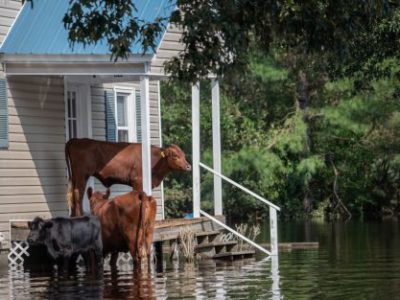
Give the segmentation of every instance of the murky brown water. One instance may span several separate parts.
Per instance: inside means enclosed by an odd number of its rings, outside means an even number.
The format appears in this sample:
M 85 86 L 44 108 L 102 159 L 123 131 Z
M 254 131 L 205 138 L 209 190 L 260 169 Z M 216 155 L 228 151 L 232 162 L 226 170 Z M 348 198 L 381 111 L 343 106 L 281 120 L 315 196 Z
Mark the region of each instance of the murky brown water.
M 400 223 L 391 221 L 379 223 L 352 223 L 342 224 L 300 223 L 280 224 L 280 241 L 320 241 L 320 248 L 312 250 L 297 250 L 290 252 L 280 252 L 279 262 L 260 258 L 232 263 L 207 260 L 199 261 L 194 264 L 164 262 L 164 272 L 154 270 L 135 273 L 128 267 L 124 266 L 114 271 L 107 269 L 102 274 L 88 275 L 83 269 L 69 276 L 60 275 L 55 271 L 44 273 L 37 273 L 27 270 L 12 268 L 0 269 L 0 299 L 168 299 L 382 299 L 400 299 Z M 260 240 L 266 240 L 265 235 Z

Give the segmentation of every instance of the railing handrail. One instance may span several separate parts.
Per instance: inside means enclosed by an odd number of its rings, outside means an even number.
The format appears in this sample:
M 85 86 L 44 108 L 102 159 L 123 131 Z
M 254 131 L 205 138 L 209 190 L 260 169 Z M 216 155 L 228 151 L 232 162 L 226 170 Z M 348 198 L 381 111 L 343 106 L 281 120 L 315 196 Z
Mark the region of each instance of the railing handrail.
M 226 181 L 239 188 L 243 191 L 254 197 L 259 200 L 263 202 L 269 206 L 277 210 L 278 211 L 280 211 L 280 207 L 279 207 L 276 205 L 257 194 L 248 189 L 232 180 L 231 179 L 216 171 L 204 164 L 200 162 L 199 163 L 199 164 L 201 167 L 214 174 Z
M 268 255 L 271 255 L 271 252 L 262 247 L 253 241 L 249 239 L 243 235 L 236 231 L 217 219 L 203 211 L 204 210 L 200 210 L 200 214 L 201 214 L 208 218 L 222 227 L 227 230 L 231 232 L 237 236 L 253 246 L 259 250 L 263 252 Z

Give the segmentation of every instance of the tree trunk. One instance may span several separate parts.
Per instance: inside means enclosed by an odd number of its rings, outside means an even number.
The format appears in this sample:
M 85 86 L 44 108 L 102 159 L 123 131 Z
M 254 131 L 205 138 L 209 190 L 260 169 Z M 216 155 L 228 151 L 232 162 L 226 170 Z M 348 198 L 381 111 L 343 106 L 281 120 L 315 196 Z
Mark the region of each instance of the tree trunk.
M 297 101 L 296 105 L 297 109 L 302 115 L 303 119 L 307 124 L 307 119 L 305 110 L 309 106 L 310 102 L 310 91 L 308 79 L 306 74 L 301 70 L 298 73 L 297 95 L 296 99 Z M 303 188 L 304 195 L 303 200 L 303 206 L 305 214 L 309 215 L 312 211 L 313 205 L 313 199 L 312 192 L 307 183 Z M 303 159 L 308 157 L 310 152 L 311 143 L 311 139 L 309 127 L 308 125 L 305 137 L 306 150 L 305 148 Z

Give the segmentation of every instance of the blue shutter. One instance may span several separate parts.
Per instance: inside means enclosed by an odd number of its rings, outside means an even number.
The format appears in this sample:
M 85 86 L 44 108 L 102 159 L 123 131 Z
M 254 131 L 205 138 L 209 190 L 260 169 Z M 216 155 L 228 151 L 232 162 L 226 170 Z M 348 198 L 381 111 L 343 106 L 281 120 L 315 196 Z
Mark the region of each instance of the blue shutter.
M 7 88 L 6 79 L 0 79 L 0 149 L 8 148 L 9 143 L 8 140 L 8 109 L 7 92 Z
M 113 91 L 105 91 L 105 100 L 106 120 L 106 137 L 107 141 L 110 141 L 117 142 L 116 131 L 115 106 L 114 93 Z
M 141 142 L 142 140 L 142 136 L 141 117 L 141 103 L 140 90 L 136 90 L 135 92 L 136 104 L 136 130 L 137 142 Z

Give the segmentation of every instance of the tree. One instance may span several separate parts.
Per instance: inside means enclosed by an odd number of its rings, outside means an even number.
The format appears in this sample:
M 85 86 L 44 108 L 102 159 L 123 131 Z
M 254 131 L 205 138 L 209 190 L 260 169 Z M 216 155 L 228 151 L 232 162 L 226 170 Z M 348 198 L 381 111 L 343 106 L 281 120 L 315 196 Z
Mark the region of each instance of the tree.
M 321 70 L 321 65 L 332 74 L 353 73 L 362 71 L 366 63 L 370 63 L 372 59 L 382 61 L 385 57 L 399 52 L 398 41 L 399 33 L 397 29 L 400 17 L 399 2 L 390 0 L 346 1 L 331 0 L 327 1 L 239 0 L 241 1 L 223 0 L 204 1 L 200 0 L 172 0 L 170 6 L 176 3 L 179 8 L 168 19 L 185 29 L 182 41 L 186 50 L 177 58 L 167 64 L 167 70 L 180 79 L 193 80 L 206 76 L 210 73 L 221 75 L 233 68 L 249 66 L 248 50 L 251 43 L 256 44 L 266 54 L 272 47 L 282 53 L 290 53 L 292 57 L 307 57 L 307 63 L 317 64 Z M 155 46 L 155 41 L 165 25 L 165 18 L 147 22 L 135 16 L 135 1 L 113 0 L 70 0 L 70 8 L 64 19 L 64 23 L 69 32 L 70 42 L 93 43 L 105 38 L 110 46 L 110 51 L 115 59 L 123 58 L 129 53 L 132 42 L 139 39 L 142 44 L 144 51 Z
M 400 2 L 391 0 L 340 1 L 226 0 L 176 0 L 179 9 L 167 19 L 185 28 L 182 41 L 186 48 L 180 56 L 167 63 L 166 70 L 182 82 L 174 82 L 164 89 L 163 99 L 170 102 L 163 115 L 163 124 L 168 127 L 165 140 L 173 141 L 186 135 L 188 128 L 178 124 L 177 120 L 188 123 L 187 116 L 179 111 L 188 100 L 183 81 L 194 81 L 213 73 L 220 77 L 222 90 L 221 98 L 224 144 L 223 172 L 282 206 L 284 214 L 290 217 L 311 213 L 321 206 L 333 218 L 347 210 L 353 215 L 378 216 L 386 209 L 393 213 L 400 210 L 400 160 L 398 152 L 400 145 L 399 69 L 400 45 Z M 153 46 L 167 18 L 147 22 L 135 18 L 135 3 L 118 0 L 71 0 L 70 9 L 64 20 L 71 42 L 95 43 L 104 37 L 108 42 L 114 59 L 123 59 L 129 52 L 132 41 L 139 39 L 145 51 Z M 261 214 L 266 211 L 235 191 L 225 190 L 227 212 L 239 217 L 256 212 Z M 186 199 L 179 209 L 187 209 L 190 181 L 181 180 L 179 185 L 171 179 L 174 187 L 170 191 L 171 197 Z M 211 178 L 206 178 L 204 195 L 211 200 Z M 202 121 L 205 140 L 210 128 L 209 120 L 205 117 Z M 204 159 L 209 158 L 210 149 L 203 146 Z M 184 148 L 190 149 L 189 140 L 183 139 Z M 202 107 L 202 115 L 206 117 L 209 112 Z

